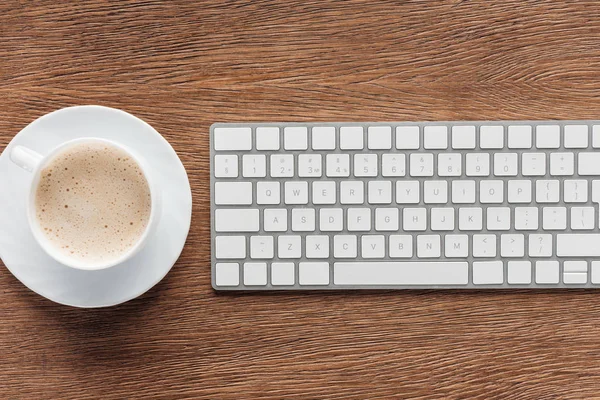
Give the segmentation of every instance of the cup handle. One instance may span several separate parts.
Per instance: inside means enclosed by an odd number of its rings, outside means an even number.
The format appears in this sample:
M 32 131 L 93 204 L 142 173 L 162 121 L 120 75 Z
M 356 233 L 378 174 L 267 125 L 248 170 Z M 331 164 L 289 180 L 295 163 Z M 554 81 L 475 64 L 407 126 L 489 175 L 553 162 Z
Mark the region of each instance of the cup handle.
M 43 157 L 43 156 L 36 152 L 30 149 L 23 146 L 16 146 L 11 150 L 10 157 L 11 161 L 20 167 L 29 172 L 33 172 Z

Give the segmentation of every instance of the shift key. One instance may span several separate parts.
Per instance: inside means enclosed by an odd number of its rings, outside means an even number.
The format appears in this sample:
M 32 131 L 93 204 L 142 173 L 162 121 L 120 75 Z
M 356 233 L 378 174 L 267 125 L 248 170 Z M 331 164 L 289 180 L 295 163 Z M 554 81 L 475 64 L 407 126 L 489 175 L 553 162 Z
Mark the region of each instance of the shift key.
M 259 229 L 259 209 L 217 209 L 215 212 L 215 230 L 218 232 L 257 232 Z
M 562 257 L 577 257 L 600 256 L 600 234 L 557 234 L 557 242 L 556 246 L 557 256 Z

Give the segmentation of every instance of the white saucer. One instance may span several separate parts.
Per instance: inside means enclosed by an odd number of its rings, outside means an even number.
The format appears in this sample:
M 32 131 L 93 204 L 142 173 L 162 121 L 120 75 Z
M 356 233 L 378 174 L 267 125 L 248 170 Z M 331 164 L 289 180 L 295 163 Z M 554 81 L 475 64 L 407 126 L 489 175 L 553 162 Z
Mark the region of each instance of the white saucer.
M 12 274 L 31 290 L 55 302 L 76 307 L 105 307 L 119 304 L 139 296 L 154 286 L 167 274 L 178 258 L 183 248 L 190 228 L 192 203 L 191 190 L 185 169 L 174 150 L 160 134 L 145 122 L 121 110 L 98 106 L 79 106 L 58 110 L 37 119 L 17 134 L 0 156 L 0 257 Z M 141 252 L 126 262 L 105 270 L 95 271 L 83 271 L 67 267 L 50 258 L 34 239 L 27 222 L 26 207 L 27 192 L 32 175 L 11 162 L 9 156 L 11 148 L 16 145 L 23 145 L 42 154 L 63 142 L 85 136 L 94 136 L 116 141 L 132 148 L 147 161 L 155 176 L 162 192 L 162 208 L 156 232 L 149 240 Z

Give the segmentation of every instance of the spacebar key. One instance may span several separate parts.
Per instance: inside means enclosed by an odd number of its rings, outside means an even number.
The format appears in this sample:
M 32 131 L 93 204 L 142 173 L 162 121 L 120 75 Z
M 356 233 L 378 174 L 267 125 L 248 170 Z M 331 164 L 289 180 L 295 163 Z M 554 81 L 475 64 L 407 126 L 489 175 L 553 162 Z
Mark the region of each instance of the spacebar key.
M 334 267 L 334 285 L 379 285 L 383 286 L 404 285 L 468 285 L 468 272 L 469 268 L 467 262 L 335 262 Z

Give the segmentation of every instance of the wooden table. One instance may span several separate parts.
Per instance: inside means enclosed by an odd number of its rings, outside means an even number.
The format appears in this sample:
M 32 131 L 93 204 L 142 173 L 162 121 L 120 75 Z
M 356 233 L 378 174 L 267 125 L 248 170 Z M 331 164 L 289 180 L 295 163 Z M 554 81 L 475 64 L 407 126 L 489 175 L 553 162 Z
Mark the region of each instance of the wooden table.
M 600 396 L 600 291 L 443 291 L 251 294 L 218 295 L 210 287 L 208 127 L 216 121 L 329 121 L 531 119 L 591 119 L 600 117 L 600 4 L 596 1 L 322 1 L 151 1 L 127 2 L 96 0 L 70 2 L 55 1 L 0 3 L 0 150 L 27 123 L 49 111 L 77 104 L 100 104 L 124 109 L 148 121 L 171 142 L 186 166 L 194 193 L 193 226 L 181 258 L 166 279 L 141 298 L 111 309 L 81 310 L 58 306 L 30 292 L 3 267 L 0 271 L 0 399 L 162 399 L 321 398 L 336 399 L 417 398 L 580 399 Z

